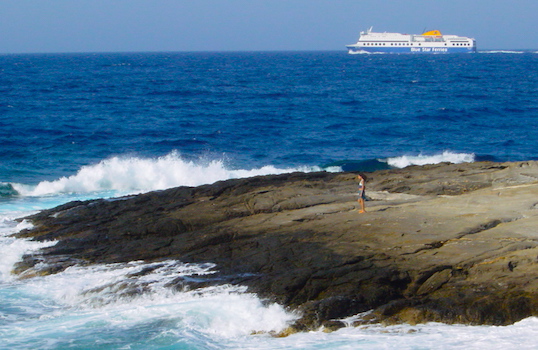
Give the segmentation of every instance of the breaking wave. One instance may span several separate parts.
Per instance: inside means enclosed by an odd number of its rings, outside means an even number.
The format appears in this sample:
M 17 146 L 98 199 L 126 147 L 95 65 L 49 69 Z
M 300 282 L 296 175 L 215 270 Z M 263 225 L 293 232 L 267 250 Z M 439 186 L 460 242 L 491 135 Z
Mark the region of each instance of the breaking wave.
M 318 167 L 279 168 L 270 165 L 254 169 L 228 169 L 223 160 L 199 161 L 190 161 L 183 159 L 176 151 L 165 156 L 157 158 L 113 157 L 102 161 L 94 165 L 83 166 L 75 175 L 60 178 L 53 181 L 43 181 L 35 186 L 23 184 L 12 184 L 4 185 L 4 192 L 8 192 L 12 189 L 22 196 L 42 196 L 69 193 L 91 193 L 112 191 L 118 193 L 137 193 L 170 188 L 180 186 L 196 186 L 234 178 L 240 178 L 263 175 L 287 173 L 297 171 L 308 172 L 322 170 Z
M 185 160 L 176 151 L 160 158 L 114 157 L 102 161 L 93 165 L 83 166 L 76 174 L 51 181 L 43 181 L 36 185 L 1 183 L 0 188 L 0 196 L 7 197 L 20 196 L 24 197 L 51 196 L 67 194 L 96 194 L 108 196 L 114 196 L 139 193 L 170 188 L 180 186 L 197 186 L 235 178 L 243 178 L 255 176 L 297 172 L 328 171 L 332 172 L 349 171 L 364 171 L 368 172 L 396 167 L 401 168 L 412 165 L 435 164 L 445 162 L 456 163 L 473 162 L 477 159 L 473 154 L 446 151 L 441 154 L 433 155 L 419 155 L 413 156 L 407 155 L 385 159 L 355 160 L 338 161 L 321 166 L 309 166 L 282 168 L 269 165 L 253 169 L 229 169 L 223 160 L 197 161 Z
M 395 168 L 402 168 L 413 165 L 417 165 L 436 164 L 445 162 L 458 164 L 458 163 L 490 160 L 494 161 L 497 160 L 490 156 L 476 156 L 475 154 L 463 153 L 457 153 L 446 151 L 440 154 L 430 155 L 406 155 L 395 157 L 380 159 L 354 160 L 345 160 L 333 162 L 322 167 L 325 168 L 338 168 L 342 171 L 357 172 L 371 172 L 379 170 L 385 170 Z
M 446 162 L 457 164 L 460 163 L 470 162 L 474 162 L 476 158 L 474 154 L 460 153 L 455 153 L 448 151 L 446 151 L 441 154 L 433 155 L 403 156 L 391 158 L 387 158 L 387 162 L 390 166 L 398 168 L 402 168 L 413 165 L 419 165 L 436 164 Z

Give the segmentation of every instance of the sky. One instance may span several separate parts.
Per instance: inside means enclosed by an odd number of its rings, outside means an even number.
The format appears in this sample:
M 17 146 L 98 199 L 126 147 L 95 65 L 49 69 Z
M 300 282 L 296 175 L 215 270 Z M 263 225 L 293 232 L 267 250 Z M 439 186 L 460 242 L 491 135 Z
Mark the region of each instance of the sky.
M 538 0 L 303 0 L 0 0 L 0 53 L 114 52 L 179 51 L 263 51 L 296 50 L 345 50 L 345 45 L 355 43 L 361 31 L 373 26 L 374 31 L 419 34 L 425 30 L 439 29 L 442 33 L 474 37 L 477 41 L 478 49 L 538 49 Z

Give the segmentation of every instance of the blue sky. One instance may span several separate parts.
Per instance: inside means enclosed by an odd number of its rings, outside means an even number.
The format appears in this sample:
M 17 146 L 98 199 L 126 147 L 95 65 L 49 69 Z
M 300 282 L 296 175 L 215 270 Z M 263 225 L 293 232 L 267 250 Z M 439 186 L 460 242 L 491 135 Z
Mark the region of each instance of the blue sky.
M 425 29 L 438 29 L 447 34 L 455 34 L 474 37 L 477 41 L 479 49 L 538 49 L 538 0 L 279 0 L 0 0 L 0 53 L 168 51 L 241 51 L 264 50 L 345 50 L 345 45 L 356 42 L 360 31 L 374 25 L 374 31 L 418 33 Z

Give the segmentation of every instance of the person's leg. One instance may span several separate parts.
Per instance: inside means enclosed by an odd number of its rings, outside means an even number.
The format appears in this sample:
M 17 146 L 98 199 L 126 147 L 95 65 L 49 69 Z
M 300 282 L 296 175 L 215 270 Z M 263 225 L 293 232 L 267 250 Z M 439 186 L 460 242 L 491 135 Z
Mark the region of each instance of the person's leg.
M 363 198 L 362 197 L 358 199 L 358 201 L 360 205 L 361 209 L 360 208 L 359 213 L 365 213 L 365 203 Z

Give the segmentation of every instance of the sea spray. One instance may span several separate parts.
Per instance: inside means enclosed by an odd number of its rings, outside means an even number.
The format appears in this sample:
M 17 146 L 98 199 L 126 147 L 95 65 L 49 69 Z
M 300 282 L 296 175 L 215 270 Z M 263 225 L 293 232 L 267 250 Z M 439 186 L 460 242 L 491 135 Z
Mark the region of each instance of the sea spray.
M 83 166 L 76 174 L 68 177 L 63 177 L 53 181 L 42 181 L 36 187 L 22 184 L 13 184 L 13 188 L 22 196 L 38 196 L 55 195 L 65 193 L 99 193 L 107 191 L 113 191 L 117 194 L 137 193 L 165 189 L 178 186 L 196 186 L 234 178 L 241 178 L 253 176 L 286 173 L 297 171 L 320 171 L 319 167 L 278 168 L 270 165 L 254 169 L 229 169 L 223 160 L 197 161 L 185 160 L 176 152 L 172 152 L 166 156 L 155 158 L 121 157 L 113 157 L 102 161 L 94 165 Z
M 387 164 L 391 167 L 401 168 L 411 165 L 437 164 L 443 162 L 459 163 L 475 161 L 475 155 L 471 154 L 446 151 L 440 154 L 411 156 L 405 155 L 384 160 L 342 161 L 329 164 L 323 167 L 315 166 L 307 166 L 291 168 L 280 168 L 270 165 L 252 169 L 230 169 L 223 160 L 185 160 L 179 153 L 174 151 L 165 156 L 154 158 L 124 157 L 119 156 L 106 159 L 96 164 L 81 167 L 76 174 L 51 181 L 43 181 L 34 186 L 26 184 L 5 184 L 10 190 L 10 196 L 46 198 L 52 196 L 70 195 L 74 199 L 85 199 L 109 197 L 140 193 L 180 186 L 196 186 L 234 178 L 244 178 L 253 176 L 288 173 L 298 171 L 303 172 L 322 171 L 336 172 L 343 171 L 371 171 L 384 168 L 379 164 Z
M 145 342 L 152 344 L 157 336 L 162 345 L 170 346 L 182 343 L 193 337 L 198 344 L 197 348 L 207 348 L 199 345 L 202 340 L 208 343 L 224 343 L 234 339 L 248 337 L 254 334 L 269 334 L 281 331 L 297 318 L 296 314 L 287 311 L 280 305 L 262 301 L 255 295 L 247 292 L 245 287 L 225 284 L 196 289 L 178 289 L 173 286 L 180 278 L 197 279 L 215 273 L 214 264 L 187 264 L 170 260 L 156 263 L 133 262 L 129 263 L 71 267 L 57 274 L 28 279 L 17 285 L 20 300 L 35 300 L 28 307 L 40 310 L 40 321 L 31 318 L 20 320 L 18 325 L 9 329 L 13 336 L 8 342 L 12 348 L 25 344 L 55 344 L 51 348 L 57 348 L 70 344 L 76 348 L 103 343 L 113 347 L 128 344 L 141 346 Z
M 15 264 L 20 261 L 23 255 L 33 252 L 41 248 L 57 244 L 53 241 L 43 242 L 32 241 L 28 239 L 19 239 L 12 236 L 13 234 L 25 229 L 30 229 L 33 225 L 26 221 L 18 222 L 8 216 L 3 215 L 0 220 L 0 283 L 10 281 L 16 278 L 12 273 Z
M 426 155 L 410 156 L 406 155 L 387 159 L 387 163 L 391 166 L 398 168 L 402 168 L 413 165 L 417 165 L 436 164 L 446 162 L 458 164 L 458 163 L 471 162 L 475 161 L 475 154 L 460 153 L 456 153 L 448 151 L 444 151 L 442 154 L 430 155 Z

